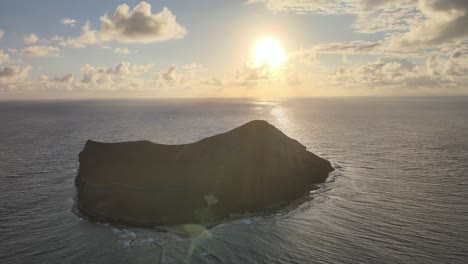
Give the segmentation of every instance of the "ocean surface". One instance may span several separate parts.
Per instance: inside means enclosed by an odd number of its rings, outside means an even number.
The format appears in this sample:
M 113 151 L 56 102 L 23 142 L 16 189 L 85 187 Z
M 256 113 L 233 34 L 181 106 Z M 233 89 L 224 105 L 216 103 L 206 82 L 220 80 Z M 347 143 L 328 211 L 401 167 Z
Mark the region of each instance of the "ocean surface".
M 0 102 L 0 263 L 468 263 L 468 97 L 453 98 L 360 98 L 267 100 L 253 99 L 142 100 L 32 101 Z M 320 189 L 310 194 L 313 199 L 288 212 L 267 216 L 247 217 L 217 226 L 191 238 L 150 230 L 114 226 L 89 222 L 77 216 L 73 211 L 75 193 L 74 180 L 79 165 L 78 155 L 87 139 L 109 142 L 145 139 L 166 144 L 189 143 L 236 127 L 254 119 L 265 119 L 306 146 L 311 151 L 330 160 L 337 170 Z

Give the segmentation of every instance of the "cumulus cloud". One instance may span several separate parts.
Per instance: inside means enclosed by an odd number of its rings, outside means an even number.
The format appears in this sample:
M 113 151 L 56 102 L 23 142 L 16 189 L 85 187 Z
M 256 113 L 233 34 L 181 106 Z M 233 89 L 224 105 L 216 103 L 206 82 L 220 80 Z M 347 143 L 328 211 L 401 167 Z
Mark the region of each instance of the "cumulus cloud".
M 112 50 L 114 51 L 112 52 L 119 54 L 127 55 L 131 53 L 130 52 L 129 49 L 123 48 L 116 48 Z
M 205 71 L 205 68 L 199 64 L 193 63 L 180 66 L 176 65 L 171 65 L 168 69 L 160 71 L 156 74 L 155 81 L 155 87 L 167 87 L 190 88 L 195 87 L 199 82 L 201 84 L 200 73 Z
M 73 74 L 70 74 L 66 75 L 62 77 L 55 78 L 54 81 L 55 81 L 63 83 L 68 83 L 73 82 L 74 78 L 73 79 Z
M 204 96 L 210 95 L 210 87 L 216 86 L 221 87 L 223 83 L 221 80 L 215 78 L 209 79 L 203 79 L 200 74 L 205 71 L 204 67 L 195 63 L 184 65 L 175 65 L 155 73 L 149 70 L 153 65 L 139 64 L 132 64 L 128 62 L 122 62 L 112 66 L 97 66 L 88 64 L 83 66 L 80 71 L 80 76 L 76 78 L 73 74 L 68 74 L 56 77 L 50 77 L 45 75 L 41 75 L 35 80 L 28 79 L 28 74 L 31 67 L 0 67 L 0 92 L 40 92 L 46 95 L 56 95 L 56 92 L 65 92 L 68 94 L 60 93 L 61 96 L 74 95 L 92 92 L 108 93 L 113 92 L 120 94 L 135 95 L 133 92 L 152 93 L 156 93 L 162 96 L 172 96 L 176 95 L 183 96 L 191 95 Z
M 378 61 L 355 67 L 341 67 L 336 72 L 336 77 L 338 80 L 349 81 L 351 80 L 358 83 L 365 83 L 375 85 L 383 85 L 397 81 L 402 81 L 397 79 L 397 78 L 401 79 L 405 77 L 410 73 L 414 72 L 417 68 L 416 64 L 403 59 L 398 59 L 392 58 L 390 59 L 379 59 Z
M 62 77 L 58 77 L 53 80 L 53 82 L 58 83 L 59 83 L 59 87 L 64 88 L 67 90 L 72 90 L 74 85 L 74 78 L 73 74 L 68 74 Z
M 410 30 L 399 38 L 395 40 L 398 46 L 431 46 L 468 38 L 468 1 L 464 0 L 419 0 L 419 8 L 424 15 L 426 19 L 411 26 Z
M 213 77 L 207 79 L 201 80 L 201 83 L 205 85 L 212 86 L 223 87 L 225 84 L 225 82 L 221 79 Z
M 0 79 L 3 80 L 15 80 L 22 79 L 26 78 L 31 68 L 30 66 L 23 67 L 13 66 L 8 66 L 6 67 L 0 67 Z
M 67 74 L 60 77 L 56 77 L 52 79 L 45 75 L 40 75 L 38 80 L 32 81 L 28 81 L 22 84 L 23 90 L 27 90 L 37 92 L 46 93 L 53 92 L 54 95 L 57 92 L 69 92 L 74 90 L 79 87 L 75 81 L 73 74 Z
M 177 66 L 173 65 L 166 71 L 160 72 L 158 76 L 159 79 L 169 83 L 173 83 L 174 82 L 178 79 L 177 76 Z
M 59 56 L 58 51 L 59 53 L 59 48 L 51 46 L 47 46 L 40 45 L 36 46 L 32 46 L 25 48 L 21 51 L 21 54 L 29 56 L 38 57 L 55 57 Z
M 127 4 L 119 5 L 112 16 L 105 15 L 100 18 L 101 22 L 101 35 L 104 40 L 116 40 L 122 42 L 144 43 L 148 43 L 182 38 L 188 31 L 176 21 L 176 17 L 168 8 L 164 8 L 160 13 L 152 14 L 151 5 L 145 2 L 140 2 L 132 11 Z
M 160 13 L 152 14 L 151 5 L 143 1 L 131 10 L 129 6 L 125 4 L 119 5 L 116 9 L 113 15 L 106 14 L 100 18 L 101 26 L 100 30 L 92 29 L 89 21 L 83 26 L 81 34 L 77 37 L 66 38 L 59 36 L 54 37 L 53 40 L 57 41 L 63 46 L 68 46 L 76 48 L 82 48 L 88 45 L 98 44 L 108 41 L 117 41 L 127 43 L 151 43 L 183 38 L 186 34 L 187 30 L 177 22 L 176 17 L 168 8 L 164 8 Z M 125 49 L 118 49 L 117 53 L 125 53 Z
M 153 65 L 143 65 L 131 64 L 127 62 L 123 62 L 111 67 L 98 67 L 90 65 L 86 65 L 80 69 L 82 77 L 78 84 L 82 89 L 116 91 L 167 91 L 171 94 L 196 87 L 200 89 L 201 80 L 200 73 L 205 70 L 200 64 L 175 65 L 171 66 L 166 69 L 159 71 L 155 74 L 148 71 Z
M 244 81 L 249 82 L 253 81 L 266 80 L 270 78 L 271 76 L 270 67 L 266 64 L 259 66 L 258 67 L 250 64 L 244 64 L 244 66 L 237 70 L 236 75 L 236 79 Z
M 83 48 L 87 46 L 87 45 L 96 44 L 99 42 L 98 32 L 96 30 L 92 30 L 90 26 L 90 22 L 88 20 L 82 28 L 82 30 L 81 35 L 75 38 L 70 38 L 64 39 L 63 37 L 57 36 L 54 37 L 53 40 L 58 41 L 61 46 L 69 46 L 75 48 Z
M 8 61 L 9 61 L 9 56 L 4 50 L 0 49 L 0 65 Z
M 431 55 L 426 61 L 426 66 L 428 74 L 432 75 L 437 76 L 441 75 L 440 66 L 440 57 L 435 55 Z
M 32 33 L 24 37 L 24 42 L 28 44 L 33 44 L 38 42 L 39 41 L 39 37 L 36 35 Z
M 455 50 L 451 55 L 445 65 L 444 74 L 448 76 L 452 76 L 467 77 L 468 75 L 468 52 L 465 51 Z
M 57 77 L 52 79 L 45 75 L 40 75 L 38 81 L 34 82 L 30 82 L 28 86 L 33 87 L 34 90 L 39 91 L 70 91 L 77 87 L 76 83 L 74 82 L 74 78 L 73 74 L 68 74 L 61 77 Z
M 75 27 L 78 22 L 77 20 L 69 18 L 63 18 L 61 21 L 62 24 L 72 26 L 70 27 Z
M 83 76 L 81 81 L 82 83 L 91 84 L 103 84 L 112 82 L 112 79 L 110 74 L 108 73 L 106 68 L 102 67 L 95 67 L 91 65 L 87 64 L 85 66 L 81 68 L 80 72 Z
M 426 69 L 425 67 L 416 65 L 416 64 L 405 59 L 395 58 L 381 58 L 375 61 L 362 65 L 355 65 L 347 67 L 341 67 L 337 69 L 335 73 L 330 76 L 330 79 L 333 84 L 345 87 L 373 88 L 392 87 L 406 88 L 415 87 L 425 88 L 433 86 L 439 86 L 447 81 L 437 75 L 435 71 Z
M 290 54 L 286 62 L 283 66 L 283 78 L 287 85 L 292 86 L 297 86 L 308 82 L 312 82 L 316 83 L 319 78 L 317 77 L 326 75 L 327 70 L 322 66 L 321 66 L 318 58 L 319 52 L 315 49 L 303 49 L 294 52 Z
M 87 84 L 93 84 L 110 85 L 122 80 L 132 78 L 138 76 L 143 73 L 147 72 L 152 65 L 143 65 L 133 64 L 133 65 L 128 62 L 122 62 L 114 66 L 108 67 L 99 67 L 93 66 L 88 64 L 82 67 L 80 71 L 82 76 L 81 82 Z
M 29 72 L 32 68 L 29 66 L 22 67 L 16 66 L 7 66 L 5 67 L 0 67 L 0 90 L 14 90 L 17 86 L 18 85 L 25 81 L 28 76 Z
M 288 55 L 286 60 L 281 64 L 275 67 L 272 67 L 267 64 L 257 65 L 251 61 L 243 64 L 235 73 L 231 81 L 227 82 L 231 86 L 242 86 L 247 88 L 273 86 L 282 86 L 286 85 L 291 86 L 297 86 L 303 83 L 317 74 L 323 74 L 324 70 L 319 64 L 317 56 L 318 53 L 316 49 L 312 48 L 310 49 L 303 49 L 292 52 Z

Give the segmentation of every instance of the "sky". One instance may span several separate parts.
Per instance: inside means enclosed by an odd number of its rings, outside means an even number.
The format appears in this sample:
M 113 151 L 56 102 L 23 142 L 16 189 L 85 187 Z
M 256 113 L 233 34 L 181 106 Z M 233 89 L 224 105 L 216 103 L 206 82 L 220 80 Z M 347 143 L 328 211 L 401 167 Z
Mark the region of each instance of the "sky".
M 56 0 L 32 1 L 17 0 L 0 2 L 0 99 L 147 98 L 351 96 L 393 96 L 468 95 L 468 0 L 199 0 L 195 1 L 165 0 L 80 1 Z

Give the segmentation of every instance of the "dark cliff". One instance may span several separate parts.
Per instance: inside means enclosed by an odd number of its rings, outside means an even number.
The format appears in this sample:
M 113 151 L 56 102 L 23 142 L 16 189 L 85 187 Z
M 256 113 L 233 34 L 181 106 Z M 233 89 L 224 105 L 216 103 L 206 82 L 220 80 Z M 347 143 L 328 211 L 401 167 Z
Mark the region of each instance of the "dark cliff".
M 177 145 L 165 145 L 144 141 L 117 143 L 101 143 L 88 140 L 79 156 L 80 166 L 75 182 L 77 187 L 77 206 L 82 213 L 95 220 L 141 226 L 172 225 L 187 223 L 196 223 L 207 224 L 228 217 L 230 213 L 253 212 L 275 203 L 296 199 L 306 194 L 314 183 L 324 182 L 333 169 L 328 161 L 308 152 L 305 147 L 295 140 L 288 137 L 276 128 L 265 121 L 253 121 L 228 132 L 207 138 L 191 144 Z

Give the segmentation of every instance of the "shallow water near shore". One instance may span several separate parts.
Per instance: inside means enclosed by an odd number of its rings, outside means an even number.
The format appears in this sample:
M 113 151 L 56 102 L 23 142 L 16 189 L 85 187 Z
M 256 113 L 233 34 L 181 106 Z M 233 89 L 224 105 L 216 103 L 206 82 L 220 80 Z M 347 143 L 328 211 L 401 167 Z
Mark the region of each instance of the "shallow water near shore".
M 467 263 L 468 257 L 468 97 L 455 98 L 353 98 L 266 100 L 250 99 L 149 100 L 0 102 L 0 231 L 0 263 L 340 263 Z M 245 217 L 218 225 L 191 237 L 182 237 L 170 232 L 93 223 L 76 216 L 72 211 L 75 194 L 74 180 L 78 166 L 78 155 L 87 139 L 110 142 L 144 139 L 167 144 L 190 143 L 231 129 L 254 119 L 264 119 L 303 144 L 312 152 L 331 161 L 337 170 L 327 183 L 310 195 L 314 198 L 286 212 L 267 215 Z

